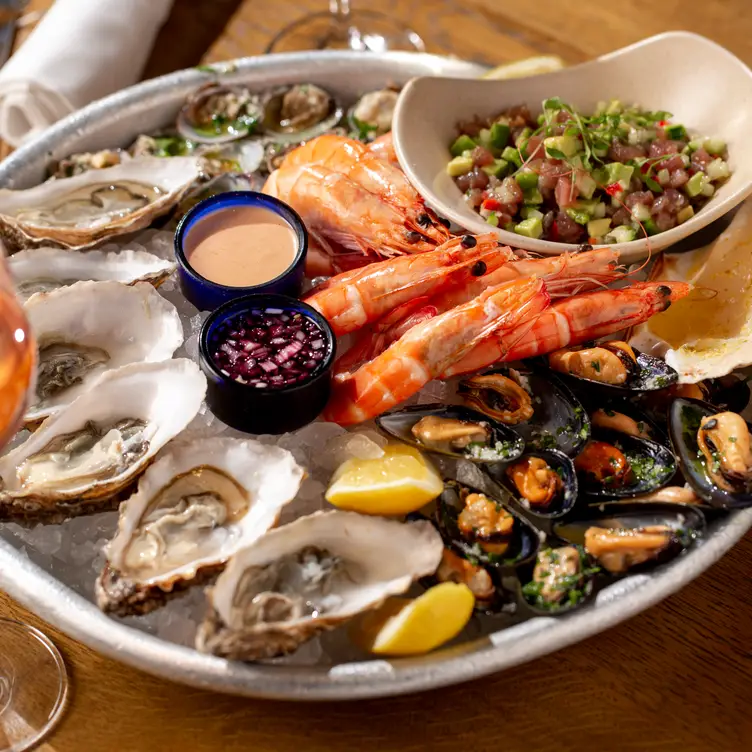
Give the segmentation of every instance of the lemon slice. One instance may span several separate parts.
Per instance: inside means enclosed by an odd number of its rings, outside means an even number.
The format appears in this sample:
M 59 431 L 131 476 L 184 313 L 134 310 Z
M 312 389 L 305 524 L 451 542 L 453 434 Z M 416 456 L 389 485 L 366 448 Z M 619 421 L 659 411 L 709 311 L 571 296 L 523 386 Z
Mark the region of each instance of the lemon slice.
M 464 584 L 445 582 L 430 589 L 414 600 L 403 598 L 390 598 L 378 609 L 365 615 L 356 623 L 351 631 L 351 637 L 355 643 L 375 654 L 401 656 L 427 653 L 450 640 L 462 631 L 472 616 L 475 599 L 469 588 Z
M 564 61 L 559 56 L 536 56 L 519 60 L 498 66 L 483 74 L 481 78 L 495 80 L 528 77 L 552 72 L 560 70 L 565 67 Z
M 403 444 L 387 444 L 382 457 L 371 459 L 348 459 L 335 472 L 324 498 L 338 508 L 369 514 L 384 515 L 403 515 L 415 511 L 440 495 L 443 489 L 443 480 L 436 470 L 417 449 Z

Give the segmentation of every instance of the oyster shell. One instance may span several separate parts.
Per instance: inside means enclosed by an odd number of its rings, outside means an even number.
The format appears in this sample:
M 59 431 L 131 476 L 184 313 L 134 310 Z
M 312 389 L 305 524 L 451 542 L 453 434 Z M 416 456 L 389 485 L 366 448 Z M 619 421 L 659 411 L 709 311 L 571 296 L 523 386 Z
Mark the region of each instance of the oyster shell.
M 36 394 L 25 416 L 26 423 L 31 423 L 58 412 L 86 390 L 105 371 L 112 370 L 129 363 L 167 360 L 183 342 L 182 324 L 174 305 L 161 296 L 151 284 L 143 283 L 129 286 L 119 282 L 103 281 L 99 282 L 79 282 L 52 292 L 35 294 L 26 302 L 25 311 L 37 342 L 38 354 Z
M 304 83 L 276 88 L 266 93 L 263 98 L 264 113 L 263 120 L 263 127 L 265 134 L 278 144 L 299 143 L 313 138 L 329 131 L 337 125 L 342 118 L 344 111 L 330 94 L 316 85 Z
M 393 115 L 399 95 L 399 91 L 394 89 L 386 88 L 365 93 L 348 112 L 348 120 L 352 130 L 356 132 L 359 137 L 371 140 L 391 130 Z
M 175 270 L 176 264 L 144 251 L 124 250 L 117 252 L 106 252 L 95 250 L 75 254 L 61 248 L 37 248 L 19 252 L 8 258 L 7 262 L 19 296 L 24 300 L 37 292 L 47 292 L 82 281 L 104 281 L 108 280 L 131 284 L 142 281 L 158 286 Z
M 139 480 L 137 492 L 121 505 L 118 532 L 107 548 L 107 564 L 97 584 L 97 601 L 102 610 L 123 615 L 148 612 L 162 605 L 166 599 L 220 571 L 230 556 L 252 543 L 275 525 L 282 508 L 294 498 L 305 473 L 287 450 L 253 441 L 228 438 L 209 438 L 168 447 Z
M 414 580 L 434 573 L 441 560 L 443 548 L 441 538 L 430 521 L 404 523 L 377 517 L 369 517 L 350 512 L 328 511 L 306 516 L 270 532 L 232 558 L 208 595 L 210 606 L 208 615 L 198 632 L 196 646 L 200 651 L 234 659 L 254 660 L 292 653 L 304 642 L 321 632 L 332 629 L 359 613 L 377 607 L 389 596 L 405 592 Z
M 186 139 L 200 143 L 218 144 L 243 138 L 253 132 L 257 127 L 262 116 L 262 109 L 257 96 L 242 86 L 230 86 L 210 81 L 191 94 L 187 99 L 177 118 L 176 126 L 178 133 Z
M 109 506 L 110 500 L 140 473 L 164 445 L 182 431 L 197 413 L 206 391 L 206 380 L 196 364 L 186 359 L 174 359 L 155 363 L 130 364 L 104 374 L 66 408 L 45 420 L 39 429 L 23 443 L 0 458 L 0 519 L 60 519 L 90 512 Z
M 199 162 L 194 157 L 176 157 L 171 159 L 149 158 L 132 159 L 110 168 L 88 171 L 70 178 L 50 180 L 27 190 L 0 190 L 0 231 L 11 251 L 30 247 L 49 246 L 79 249 L 90 246 L 103 239 L 144 228 L 155 219 L 171 209 L 200 176 Z

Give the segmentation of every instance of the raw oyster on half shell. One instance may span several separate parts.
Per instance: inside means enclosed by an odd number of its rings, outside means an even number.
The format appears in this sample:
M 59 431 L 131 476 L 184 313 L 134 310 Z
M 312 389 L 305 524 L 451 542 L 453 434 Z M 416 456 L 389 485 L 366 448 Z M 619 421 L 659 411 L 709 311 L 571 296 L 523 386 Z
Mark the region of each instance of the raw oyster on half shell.
M 130 285 L 142 281 L 158 286 L 177 268 L 175 264 L 145 251 L 125 250 L 118 252 L 105 252 L 97 250 L 75 253 L 59 248 L 37 248 L 19 252 L 8 258 L 7 263 L 14 281 L 19 298 L 26 299 L 38 292 L 48 292 L 83 281 L 115 281 Z
M 145 228 L 153 221 L 171 209 L 201 176 L 198 159 L 192 157 L 178 157 L 170 159 L 150 158 L 132 159 L 112 167 L 88 171 L 69 178 L 49 180 L 27 190 L 0 190 L 0 233 L 11 251 L 32 247 L 49 246 L 79 249 L 88 247 L 106 238 Z
M 102 610 L 122 614 L 146 613 L 162 605 L 166 599 L 192 585 L 201 583 L 223 569 L 226 561 L 239 550 L 251 544 L 276 524 L 282 508 L 294 498 L 305 473 L 287 450 L 253 441 L 228 438 L 208 438 L 169 446 L 139 480 L 138 491 L 121 505 L 118 533 L 107 548 L 107 564 L 97 584 L 97 600 Z
M 62 519 L 108 507 L 113 497 L 128 485 L 145 468 L 164 445 L 182 431 L 198 412 L 206 390 L 206 379 L 196 364 L 186 359 L 174 359 L 155 363 L 131 364 L 105 373 L 66 408 L 45 420 L 39 429 L 23 443 L 0 458 L 0 519 Z
M 339 511 L 327 511 L 309 515 L 270 532 L 232 558 L 212 589 L 208 591 L 210 610 L 197 635 L 197 649 L 229 658 L 251 661 L 290 653 L 318 633 L 335 628 L 359 613 L 377 607 L 389 596 L 405 592 L 415 579 L 434 574 L 442 558 L 443 543 L 434 526 L 426 520 L 409 523 Z
M 82 282 L 47 293 L 36 293 L 25 303 L 25 311 L 36 340 L 38 350 L 36 391 L 25 416 L 26 423 L 31 423 L 58 412 L 87 390 L 102 373 L 130 363 L 163 361 L 170 358 L 183 341 L 183 328 L 175 306 L 160 295 L 152 285 L 144 282 L 129 286 L 119 282 L 104 281 L 100 282 Z

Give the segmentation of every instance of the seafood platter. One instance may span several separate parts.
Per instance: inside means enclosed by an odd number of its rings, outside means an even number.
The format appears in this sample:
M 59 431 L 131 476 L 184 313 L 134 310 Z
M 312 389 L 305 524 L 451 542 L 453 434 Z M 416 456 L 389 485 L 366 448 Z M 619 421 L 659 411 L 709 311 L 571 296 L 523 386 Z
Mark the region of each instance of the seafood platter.
M 734 146 L 659 113 L 607 102 L 604 115 L 583 116 L 559 100 L 459 128 L 446 154 L 453 176 L 490 230 L 472 235 L 434 213 L 406 178 L 392 146 L 391 118 L 402 84 L 421 74 L 477 77 L 482 71 L 470 64 L 423 55 L 336 53 L 254 59 L 176 74 L 123 91 L 70 117 L 0 165 L 0 235 L 38 347 L 37 375 L 21 431 L 0 459 L 0 587 L 65 631 L 104 653 L 177 681 L 243 694 L 309 699 L 365 697 L 414 691 L 479 676 L 553 651 L 623 620 L 676 591 L 721 557 L 752 525 L 752 445 L 747 416 L 750 314 L 729 332 L 726 273 L 732 264 L 752 276 L 748 240 L 752 212 L 744 205 L 725 232 L 707 248 L 624 267 L 613 244 L 627 234 L 669 228 L 713 200 L 713 189 L 734 171 Z M 550 257 L 524 251 L 525 237 L 576 232 L 581 248 Z M 681 321 L 704 305 L 704 332 L 692 339 Z M 520 236 L 519 248 L 501 244 L 493 231 L 501 221 Z

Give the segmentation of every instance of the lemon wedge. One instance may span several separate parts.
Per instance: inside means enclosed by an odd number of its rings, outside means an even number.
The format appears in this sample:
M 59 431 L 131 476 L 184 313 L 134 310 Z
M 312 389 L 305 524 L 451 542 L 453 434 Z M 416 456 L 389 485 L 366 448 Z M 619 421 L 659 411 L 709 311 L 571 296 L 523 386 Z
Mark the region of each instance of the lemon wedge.
M 355 643 L 374 654 L 400 656 L 424 654 L 436 648 L 450 640 L 462 631 L 472 616 L 475 599 L 469 588 L 464 584 L 445 582 L 431 588 L 414 600 L 394 597 L 389 599 L 378 609 L 363 616 L 351 629 L 351 637 Z
M 382 457 L 371 459 L 352 458 L 344 462 L 335 472 L 325 496 L 328 502 L 341 509 L 376 515 L 403 515 L 415 511 L 440 495 L 443 489 L 443 480 L 434 467 L 417 449 L 403 444 L 387 444 Z
M 495 80 L 528 77 L 552 72 L 560 70 L 565 67 L 564 61 L 559 56 L 536 56 L 519 60 L 498 66 L 484 73 L 481 78 Z

